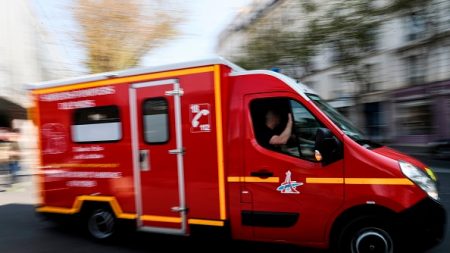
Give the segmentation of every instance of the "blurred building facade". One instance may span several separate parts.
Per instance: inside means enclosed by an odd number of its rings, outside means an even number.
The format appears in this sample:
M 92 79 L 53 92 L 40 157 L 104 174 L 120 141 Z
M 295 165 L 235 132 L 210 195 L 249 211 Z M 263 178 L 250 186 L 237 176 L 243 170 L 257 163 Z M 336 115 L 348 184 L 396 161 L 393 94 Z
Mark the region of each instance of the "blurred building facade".
M 279 66 L 285 73 L 300 80 L 314 89 L 335 107 L 349 117 L 373 139 L 384 142 L 399 143 L 409 145 L 425 145 L 435 139 L 450 138 L 450 0 L 433 0 L 429 5 L 406 12 L 385 17 L 381 25 L 374 33 L 376 41 L 361 62 L 365 69 L 367 84 L 363 87 L 347 80 L 344 76 L 344 69 L 339 65 L 332 48 L 324 47 L 312 62 L 312 71 L 307 72 L 295 66 Z M 234 21 L 221 35 L 217 48 L 219 54 L 228 58 L 235 59 L 244 54 L 243 50 L 252 33 L 260 27 L 276 27 L 290 31 L 301 30 L 309 17 L 302 9 L 298 0 L 257 0 L 239 14 Z M 323 1 L 324 6 L 331 1 Z
M 58 50 L 52 42 L 52 37 L 46 31 L 41 22 L 36 16 L 32 8 L 30 0 L 5 0 L 0 2 L 0 114 L 0 128 L 5 128 L 9 129 L 14 128 L 20 129 L 22 134 L 19 141 L 22 151 L 22 157 L 28 158 L 22 162 L 23 167 L 30 167 L 36 160 L 36 155 L 34 151 L 36 147 L 36 130 L 32 123 L 27 118 L 27 109 L 33 105 L 29 95 L 25 89 L 25 84 L 35 82 L 65 77 L 69 75 L 62 64 Z
M 0 4 L 0 46 L 0 69 L 0 127 L 11 127 L 13 118 L 20 119 L 26 119 L 26 106 L 30 103 L 23 88 L 23 83 L 27 80 L 40 76 L 40 69 L 38 68 L 37 55 L 36 34 L 32 25 L 29 14 L 25 5 L 24 1 L 2 1 Z
M 24 87 L 26 83 L 35 82 L 65 77 L 67 73 L 61 70 L 61 61 L 58 61 L 59 55 L 51 42 L 51 36 L 47 33 L 34 13 L 29 0 L 7 0 L 0 2 L 0 108 L 0 127 L 14 127 L 14 120 L 22 120 L 26 119 L 26 108 L 31 107 L 31 102 L 27 93 Z

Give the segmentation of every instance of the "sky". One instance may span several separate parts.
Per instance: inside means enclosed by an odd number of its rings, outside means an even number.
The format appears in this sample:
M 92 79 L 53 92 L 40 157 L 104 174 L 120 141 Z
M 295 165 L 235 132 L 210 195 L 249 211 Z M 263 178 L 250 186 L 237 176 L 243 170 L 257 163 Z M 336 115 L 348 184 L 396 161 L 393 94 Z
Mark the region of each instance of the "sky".
M 220 33 L 232 20 L 239 10 L 249 4 L 253 0 L 173 0 L 184 6 L 185 14 L 184 20 L 178 26 L 178 35 L 147 54 L 143 57 L 140 66 L 150 66 L 194 60 L 211 57 L 215 55 L 214 49 L 217 43 L 217 38 Z M 71 32 L 77 30 L 77 24 L 72 17 L 72 6 L 73 0 L 32 0 L 32 7 L 36 9 L 36 12 L 41 24 L 61 50 L 62 57 L 71 68 L 74 68 L 75 72 L 86 73 L 87 69 L 83 66 L 84 50 L 75 43 Z
M 180 30 L 181 34 L 179 38 L 168 43 L 165 46 L 153 51 L 146 57 L 142 60 L 144 65 L 155 65 L 162 62 L 167 63 L 174 63 L 178 61 L 186 61 L 194 59 L 198 59 L 208 57 L 215 55 L 214 51 L 219 33 L 230 23 L 239 10 L 249 4 L 252 0 L 190 0 L 185 2 L 189 9 L 188 20 L 180 25 Z

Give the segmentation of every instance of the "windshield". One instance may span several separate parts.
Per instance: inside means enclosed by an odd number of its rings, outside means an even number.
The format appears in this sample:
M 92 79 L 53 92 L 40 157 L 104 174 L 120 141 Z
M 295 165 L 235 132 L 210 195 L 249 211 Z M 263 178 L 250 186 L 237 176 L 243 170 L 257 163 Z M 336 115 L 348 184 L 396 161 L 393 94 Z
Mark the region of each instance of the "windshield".
M 314 103 L 317 106 L 348 136 L 359 143 L 362 142 L 368 141 L 367 137 L 357 128 L 351 123 L 341 114 L 332 107 L 318 96 L 313 94 L 306 94 Z

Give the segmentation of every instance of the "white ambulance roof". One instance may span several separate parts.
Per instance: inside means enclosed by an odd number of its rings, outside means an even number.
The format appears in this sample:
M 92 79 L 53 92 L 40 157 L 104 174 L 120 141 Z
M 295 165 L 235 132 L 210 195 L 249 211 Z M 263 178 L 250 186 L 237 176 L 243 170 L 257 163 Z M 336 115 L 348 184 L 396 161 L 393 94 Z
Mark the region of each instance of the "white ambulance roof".
M 248 75 L 255 74 L 260 74 L 272 76 L 284 82 L 285 83 L 299 94 L 306 100 L 310 100 L 308 96 L 306 96 L 307 93 L 312 94 L 318 95 L 315 91 L 311 89 L 307 86 L 300 82 L 298 82 L 292 78 L 274 71 L 264 70 L 247 70 L 249 71 L 244 70 L 246 71 L 241 71 L 232 73 L 231 75 L 234 76 Z
M 29 90 L 48 88 L 81 83 L 90 82 L 109 79 L 111 78 L 132 76 L 136 75 L 160 72 L 172 70 L 182 69 L 205 66 L 220 64 L 225 65 L 229 67 L 234 71 L 238 72 L 240 71 L 244 71 L 244 69 L 240 67 L 221 57 L 216 57 L 214 58 L 206 59 L 194 61 L 151 67 L 140 67 L 117 71 L 107 72 L 77 77 L 58 80 L 27 84 L 26 87 Z
M 88 82 L 110 79 L 111 78 L 124 77 L 173 70 L 182 69 L 219 64 L 225 65 L 229 67 L 233 70 L 232 76 L 255 74 L 260 74 L 269 75 L 281 80 L 304 97 L 305 99 L 309 99 L 304 93 L 311 93 L 316 94 L 315 92 L 305 85 L 296 81 L 289 77 L 279 73 L 267 70 L 252 70 L 248 71 L 229 61 L 221 57 L 216 57 L 214 58 L 173 64 L 151 67 L 141 67 L 118 71 L 107 72 L 65 79 L 28 84 L 26 89 L 31 90 L 55 87 Z

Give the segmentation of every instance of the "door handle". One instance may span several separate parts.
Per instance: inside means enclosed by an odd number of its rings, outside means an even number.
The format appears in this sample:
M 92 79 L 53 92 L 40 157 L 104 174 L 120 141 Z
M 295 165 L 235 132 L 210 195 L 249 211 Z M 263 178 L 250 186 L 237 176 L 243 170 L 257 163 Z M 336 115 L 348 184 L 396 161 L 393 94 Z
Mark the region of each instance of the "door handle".
M 147 150 L 140 150 L 139 153 L 139 163 L 141 171 L 148 171 L 150 170 L 149 163 L 149 151 Z
M 139 156 L 139 162 L 141 163 L 145 161 L 146 159 L 147 154 L 146 154 L 145 150 L 141 150 Z
M 266 178 L 271 177 L 273 176 L 273 172 L 269 171 L 265 169 L 263 169 L 256 171 L 252 171 L 250 174 L 250 175 L 255 177 Z

